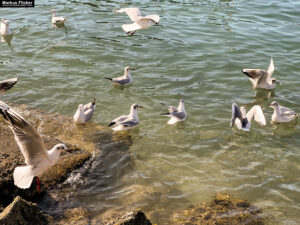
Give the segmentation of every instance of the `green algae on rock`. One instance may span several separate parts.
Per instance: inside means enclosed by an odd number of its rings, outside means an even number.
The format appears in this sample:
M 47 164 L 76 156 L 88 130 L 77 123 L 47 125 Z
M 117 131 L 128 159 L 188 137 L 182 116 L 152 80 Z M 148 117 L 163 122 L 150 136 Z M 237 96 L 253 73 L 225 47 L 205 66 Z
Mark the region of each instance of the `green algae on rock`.
M 5 209 L 0 215 L 0 224 L 5 225 L 19 224 L 24 225 L 28 225 L 37 224 L 41 225 L 48 224 L 51 220 L 52 222 L 52 218 L 48 216 L 43 214 L 35 203 L 28 202 L 23 199 L 19 196 L 17 196 L 11 204 L 5 208 Z
M 266 224 L 266 218 L 262 215 L 262 210 L 257 207 L 252 205 L 246 200 L 234 199 L 228 194 L 221 193 L 217 193 L 215 197 L 211 202 L 205 203 L 195 206 L 191 206 L 187 209 L 182 212 L 175 214 L 172 219 L 172 224 L 177 225 L 181 224 L 190 225 L 241 225 L 239 224 L 256 225 L 262 225 Z

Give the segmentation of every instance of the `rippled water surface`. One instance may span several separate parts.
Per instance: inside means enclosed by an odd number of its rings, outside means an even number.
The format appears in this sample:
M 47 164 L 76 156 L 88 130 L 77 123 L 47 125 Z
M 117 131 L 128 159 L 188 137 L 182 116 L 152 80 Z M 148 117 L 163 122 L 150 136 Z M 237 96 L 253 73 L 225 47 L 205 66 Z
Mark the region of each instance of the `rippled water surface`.
M 95 96 L 98 100 L 94 121 L 101 125 L 106 125 L 117 116 L 128 113 L 130 105 L 134 103 L 142 104 L 145 108 L 139 111 L 140 126 L 131 132 L 126 141 L 113 146 L 100 140 L 98 145 L 101 152 L 83 176 L 68 188 L 68 203 L 87 206 L 93 217 L 114 209 L 127 210 L 137 207 L 144 210 L 153 223 L 168 224 L 168 218 L 173 212 L 187 208 L 191 204 L 207 201 L 218 191 L 224 191 L 232 194 L 236 197 L 248 199 L 268 212 L 281 224 L 300 224 L 300 127 L 297 122 L 285 125 L 273 125 L 269 123 L 273 111 L 267 105 L 274 100 L 300 113 L 300 84 L 300 5 L 299 1 L 177 1 L 134 1 L 130 2 L 116 1 L 44 1 L 37 1 L 37 7 L 29 9 L 0 9 L 0 16 L 11 20 L 14 35 L 10 45 L 0 42 L 0 79 L 18 76 L 21 82 L 12 91 L 0 98 L 10 102 L 27 104 L 48 111 L 72 116 L 78 104 L 88 102 Z M 267 119 L 267 126 L 262 128 L 253 123 L 251 132 L 240 132 L 229 127 L 232 101 L 249 109 L 254 103 L 262 106 Z M 144 31 L 139 31 L 133 36 L 128 36 L 121 30 L 121 25 L 130 21 L 126 15 L 114 13 L 114 9 L 131 6 L 140 7 L 144 15 L 158 13 L 161 17 L 160 25 Z M 275 71 L 274 76 L 282 83 L 273 91 L 254 91 L 245 75 L 240 72 L 243 67 L 267 69 L 271 55 L 274 59 Z M 165 111 L 160 102 L 176 105 L 182 96 L 185 100 L 188 119 L 183 123 L 168 127 L 166 118 L 158 115 Z M 123 68 L 128 65 L 136 69 L 132 74 L 134 82 L 132 86 L 123 89 L 113 86 L 103 78 L 122 75 Z M 65 28 L 54 29 L 51 24 L 51 8 L 68 18 Z

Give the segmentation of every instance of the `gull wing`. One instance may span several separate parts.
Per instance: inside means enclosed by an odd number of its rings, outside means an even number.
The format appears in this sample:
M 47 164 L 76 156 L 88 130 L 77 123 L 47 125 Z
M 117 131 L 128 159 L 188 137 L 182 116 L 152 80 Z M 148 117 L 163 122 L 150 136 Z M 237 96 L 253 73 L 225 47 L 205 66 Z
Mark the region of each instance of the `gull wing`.
M 85 105 L 84 105 L 83 109 L 85 113 L 87 110 L 92 110 L 90 109 L 95 110 L 96 106 L 95 103 L 96 105 L 96 100 L 94 97 L 93 101 Z
M 135 22 L 131 24 L 124 24 L 123 23 L 122 28 L 126 33 L 131 32 L 138 30 L 142 28 L 137 22 Z
M 119 77 L 117 78 L 113 78 L 112 81 L 113 82 L 120 85 L 124 85 L 130 83 L 130 78 Z
M 258 79 L 260 80 L 268 75 L 268 74 L 265 70 L 259 69 L 243 69 L 242 72 L 250 78 L 254 79 Z
M 262 109 L 259 105 L 256 105 L 254 106 L 248 111 L 247 116 L 248 121 L 251 122 L 251 121 L 253 117 L 255 121 L 261 126 L 265 126 L 266 124 L 265 116 L 264 115 Z
M 121 116 L 117 118 L 112 121 L 113 122 L 117 123 L 117 124 L 121 123 L 125 121 L 130 117 L 127 116 Z
M 137 125 L 140 123 L 138 121 L 133 119 L 128 119 L 130 120 L 126 120 L 124 121 L 119 123 L 119 124 L 124 126 L 125 127 L 132 127 Z
M 281 114 L 289 115 L 293 115 L 297 113 L 296 112 L 288 108 L 281 106 L 280 105 L 280 110 Z
M 148 15 L 143 18 L 147 18 L 152 20 L 156 22 L 157 24 L 159 22 L 160 18 L 159 16 L 154 14 L 155 15 Z
M 176 111 L 176 112 L 169 113 L 172 114 L 170 115 L 176 117 L 181 120 L 185 118 L 186 116 L 185 112 L 180 112 Z
M 139 8 L 122 8 L 124 9 L 116 10 L 116 12 L 121 13 L 125 12 L 132 21 L 135 22 L 141 18 L 142 17 L 141 12 Z
M 269 67 L 267 71 L 268 77 L 268 79 L 271 79 L 272 74 L 273 74 L 275 69 L 274 66 L 273 60 L 271 56 L 271 59 Z
M 10 125 L 10 127 L 14 133 L 15 139 L 23 155 L 24 155 L 25 161 L 28 165 L 34 165 L 41 161 L 47 159 L 50 163 L 50 159 L 47 152 L 43 141 L 40 135 L 35 128 L 28 123 L 23 117 L 18 114 L 6 104 L 0 100 L 0 112 Z
M 12 78 L 10 79 L 5 80 L 1 81 L 0 82 L 0 94 L 1 94 L 5 92 L 11 88 L 18 82 L 18 78 Z
M 230 125 L 232 128 L 234 124 L 237 117 L 239 119 L 242 124 L 243 119 L 242 114 L 239 107 L 234 103 L 232 105 L 232 116 Z

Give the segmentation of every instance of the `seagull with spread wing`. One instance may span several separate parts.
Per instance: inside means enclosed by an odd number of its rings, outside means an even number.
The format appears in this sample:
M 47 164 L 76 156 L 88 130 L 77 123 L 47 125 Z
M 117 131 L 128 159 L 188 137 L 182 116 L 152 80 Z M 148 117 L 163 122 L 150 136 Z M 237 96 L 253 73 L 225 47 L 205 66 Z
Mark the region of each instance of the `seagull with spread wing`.
M 124 24 L 122 25 L 122 29 L 128 34 L 134 35 L 133 34 L 138 30 L 147 29 L 156 24 L 158 24 L 160 17 L 157 15 L 150 15 L 143 17 L 139 8 L 122 8 L 124 9 L 117 10 L 115 11 L 119 13 L 123 13 L 125 12 L 134 23 L 130 24 Z
M 243 69 L 242 72 L 249 77 L 249 79 L 253 85 L 254 88 L 273 89 L 275 88 L 277 83 L 280 84 L 275 78 L 272 78 L 272 74 L 273 74 L 275 69 L 274 66 L 273 59 L 271 58 L 270 64 L 268 69 L 267 71 L 260 69 Z
M 5 103 L 2 101 L 0 101 L 0 113 L 9 124 L 9 126 L 13 133 L 17 144 L 21 151 L 25 159 L 26 166 L 22 166 L 16 167 L 13 174 L 14 180 L 14 184 L 21 189 L 25 189 L 30 187 L 34 177 L 37 176 L 37 189 L 40 193 L 40 184 L 38 176 L 47 170 L 55 164 L 59 158 L 61 150 L 68 150 L 64 144 L 59 144 L 55 145 L 52 149 L 47 151 L 42 138 L 36 129 L 31 125 L 21 116 Z
M 251 126 L 251 122 L 253 118 L 260 126 L 265 126 L 266 124 L 265 116 L 264 115 L 262 109 L 259 105 L 254 105 L 246 114 L 246 109 L 243 107 L 238 107 L 237 104 L 233 103 L 232 106 L 232 116 L 230 125 L 232 128 L 234 124 L 236 125 L 238 129 L 240 129 L 244 131 L 250 131 Z

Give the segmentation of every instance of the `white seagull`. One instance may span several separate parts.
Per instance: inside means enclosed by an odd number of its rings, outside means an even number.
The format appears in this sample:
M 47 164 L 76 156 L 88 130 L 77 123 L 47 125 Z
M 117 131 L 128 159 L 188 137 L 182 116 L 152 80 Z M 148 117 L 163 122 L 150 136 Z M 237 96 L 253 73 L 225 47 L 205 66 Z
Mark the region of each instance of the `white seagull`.
M 289 122 L 293 120 L 298 117 L 298 114 L 294 111 L 290 109 L 279 105 L 278 102 L 274 101 L 268 106 L 274 109 L 274 112 L 272 116 L 272 122 L 278 123 L 282 123 Z
M 10 21 L 8 20 L 4 20 L 6 19 L 2 18 L 1 23 L 0 30 L 0 34 L 4 36 L 5 35 L 12 35 L 12 30 L 13 29 L 9 28 L 9 25 Z
M 113 120 L 108 126 L 109 127 L 110 127 L 116 124 L 117 126 L 113 128 L 114 131 L 118 131 L 130 129 L 138 125 L 139 123 L 137 112 L 138 107 L 139 108 L 143 108 L 143 106 L 137 104 L 133 104 L 131 107 L 129 115 L 125 116 L 121 116 Z
M 93 101 L 85 105 L 81 104 L 79 105 L 77 110 L 73 117 L 74 121 L 76 124 L 80 124 L 85 123 L 91 120 L 96 107 L 96 101 L 94 97 Z
M 47 151 L 45 147 L 44 143 L 40 135 L 35 128 L 28 123 L 23 117 L 18 114 L 4 102 L 0 101 L 0 113 L 9 124 L 9 126 L 14 133 L 14 137 L 25 159 L 26 166 L 16 167 L 13 174 L 14 180 L 14 184 L 18 187 L 24 189 L 29 188 L 31 184 L 34 177 L 37 176 L 37 189 L 40 193 L 40 187 L 39 180 L 38 176 L 47 170 L 56 163 L 59 158 L 61 150 L 68 150 L 64 144 L 58 144 L 54 146 L 51 150 Z
M 171 117 L 171 119 L 166 123 L 169 124 L 174 124 L 180 121 L 184 121 L 186 119 L 187 115 L 185 111 L 185 108 L 184 101 L 182 98 L 179 103 L 178 108 L 171 106 L 165 105 L 164 103 L 160 103 L 163 105 L 167 107 L 168 108 L 168 112 L 166 113 L 161 114 L 161 115 L 165 115 Z
M 265 116 L 264 115 L 262 109 L 259 105 L 254 105 L 246 114 L 246 109 L 243 107 L 238 107 L 234 102 L 232 105 L 232 116 L 230 125 L 232 128 L 235 123 L 237 127 L 237 128 L 242 130 L 245 131 L 250 131 L 251 126 L 251 122 L 253 118 L 260 126 L 265 126 L 266 124 Z
M 56 11 L 53 9 L 51 10 L 52 16 L 52 24 L 63 24 L 66 20 L 66 18 L 58 16 L 57 15 Z
M 132 84 L 133 80 L 132 82 L 131 72 L 133 69 L 134 71 L 134 69 L 128 66 L 126 66 L 124 70 L 124 75 L 116 78 L 105 78 L 118 85 L 123 86 Z
M 138 30 L 147 29 L 154 25 L 154 24 L 158 24 L 160 17 L 157 15 L 150 15 L 143 17 L 139 8 L 122 8 L 124 9 L 116 10 L 116 12 L 121 13 L 125 12 L 134 23 L 130 24 L 124 24 L 122 25 L 122 29 L 128 34 L 134 35 L 133 34 Z
M 0 81 L 0 94 L 2 94 L 10 89 L 18 82 L 18 78 L 10 78 L 12 79 L 8 79 L 6 80 Z
M 270 89 L 274 89 L 275 88 L 277 83 L 280 84 L 275 78 L 272 78 L 272 75 L 274 71 L 274 65 L 272 57 L 271 58 L 271 59 L 269 67 L 267 71 L 260 69 L 243 69 L 242 72 L 248 76 L 254 88 Z

